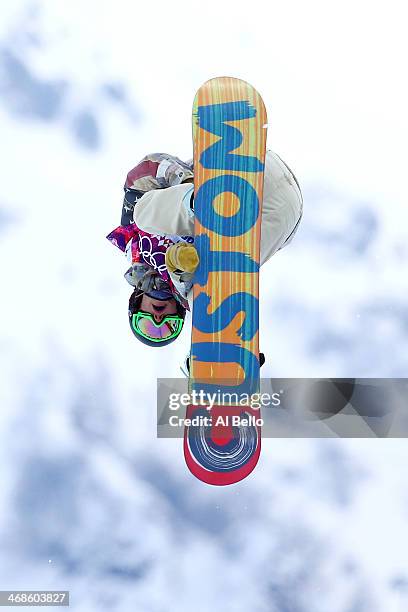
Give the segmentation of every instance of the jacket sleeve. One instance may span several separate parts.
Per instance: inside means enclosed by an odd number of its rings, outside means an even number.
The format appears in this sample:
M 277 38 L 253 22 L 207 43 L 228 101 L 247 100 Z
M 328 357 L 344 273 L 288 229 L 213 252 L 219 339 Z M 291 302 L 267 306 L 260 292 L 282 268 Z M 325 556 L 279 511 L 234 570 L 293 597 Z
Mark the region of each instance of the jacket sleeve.
M 269 150 L 266 154 L 261 230 L 261 265 L 271 258 L 274 253 L 288 244 L 296 231 L 302 214 L 303 205 L 301 192 L 294 174 L 277 154 Z M 143 195 L 134 208 L 134 220 L 137 226 L 150 233 L 182 236 L 187 235 L 194 236 L 194 214 L 190 206 L 191 199 L 193 194 L 193 185 L 189 183 L 185 183 L 164 189 L 151 190 Z
M 297 228 L 302 214 L 303 204 L 301 192 L 295 176 L 289 168 L 277 154 L 269 150 L 266 152 L 263 202 L 262 209 L 261 242 L 261 265 L 271 258 L 274 253 L 289 243 Z
M 140 199 L 135 207 L 133 217 L 136 224 L 140 229 L 153 234 L 176 235 L 180 236 L 187 235 L 194 236 L 194 214 L 190 206 L 192 195 L 193 197 L 194 186 L 190 183 L 184 183 L 163 189 L 157 189 L 146 192 Z

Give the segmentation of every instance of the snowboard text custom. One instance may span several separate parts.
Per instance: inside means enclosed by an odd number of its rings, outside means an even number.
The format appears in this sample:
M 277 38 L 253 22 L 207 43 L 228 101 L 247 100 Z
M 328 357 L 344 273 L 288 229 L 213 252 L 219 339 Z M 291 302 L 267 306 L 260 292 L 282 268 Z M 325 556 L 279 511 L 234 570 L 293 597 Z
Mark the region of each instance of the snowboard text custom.
M 220 77 L 207 82 L 198 90 L 193 108 L 195 243 L 200 261 L 194 280 L 193 322 L 190 367 L 190 390 L 201 394 L 200 398 L 211 396 L 218 399 L 211 409 L 201 403 L 188 406 L 186 416 L 197 424 L 185 428 L 184 451 L 187 465 L 196 477 L 209 484 L 224 485 L 240 481 L 252 471 L 259 458 L 261 441 L 260 410 L 251 408 L 250 395 L 259 392 L 259 272 L 261 220 L 267 119 L 264 104 L 258 92 L 246 82 L 231 77 Z

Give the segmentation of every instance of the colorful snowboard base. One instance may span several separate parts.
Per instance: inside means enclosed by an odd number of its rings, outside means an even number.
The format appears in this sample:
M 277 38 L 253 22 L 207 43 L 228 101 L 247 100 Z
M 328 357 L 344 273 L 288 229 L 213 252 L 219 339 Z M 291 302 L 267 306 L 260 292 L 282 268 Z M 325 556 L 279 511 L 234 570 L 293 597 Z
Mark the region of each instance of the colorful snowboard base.
M 201 261 L 194 278 L 193 323 L 190 368 L 190 390 L 204 394 L 207 400 L 188 407 L 186 417 L 195 423 L 185 428 L 184 451 L 187 466 L 195 476 L 208 484 L 225 485 L 240 481 L 254 469 L 260 455 L 261 433 L 259 410 L 251 407 L 251 396 L 259 391 L 259 277 L 260 241 L 267 117 L 263 102 L 257 91 L 246 82 L 231 77 L 222 77 L 209 80 L 198 90 L 193 108 L 195 243 Z M 209 400 L 210 395 L 218 400 L 216 405 Z

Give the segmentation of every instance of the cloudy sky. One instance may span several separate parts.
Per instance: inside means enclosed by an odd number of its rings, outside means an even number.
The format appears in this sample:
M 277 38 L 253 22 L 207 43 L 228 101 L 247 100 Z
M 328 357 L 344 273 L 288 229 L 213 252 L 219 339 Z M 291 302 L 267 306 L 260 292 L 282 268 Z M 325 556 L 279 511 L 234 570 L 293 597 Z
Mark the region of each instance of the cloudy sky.
M 196 89 L 211 76 L 231 75 L 250 81 L 263 96 L 269 115 L 268 143 L 294 170 L 304 191 L 305 213 L 297 238 L 261 271 L 261 348 L 267 354 L 264 377 L 405 376 L 408 369 L 408 275 L 406 162 L 407 118 L 405 6 L 403 2 L 205 2 L 69 2 L 12 0 L 2 3 L 0 22 L 0 112 L 2 180 L 0 184 L 0 268 L 4 291 L 0 324 L 1 406 L 0 588 L 70 588 L 76 597 L 74 610 L 168 610 L 213 609 L 294 612 L 405 611 L 408 579 L 405 557 L 407 490 L 401 466 L 406 464 L 405 440 L 266 440 L 256 472 L 246 481 L 226 490 L 212 489 L 193 479 L 185 468 L 180 442 L 155 439 L 155 390 L 157 375 L 179 376 L 178 364 L 189 348 L 189 331 L 158 355 L 132 343 L 126 318 L 127 285 L 123 278 L 126 263 L 104 238 L 119 222 L 124 174 L 149 151 L 164 151 L 187 158 L 191 156 L 191 107 Z M 212 586 L 202 590 L 204 573 Z

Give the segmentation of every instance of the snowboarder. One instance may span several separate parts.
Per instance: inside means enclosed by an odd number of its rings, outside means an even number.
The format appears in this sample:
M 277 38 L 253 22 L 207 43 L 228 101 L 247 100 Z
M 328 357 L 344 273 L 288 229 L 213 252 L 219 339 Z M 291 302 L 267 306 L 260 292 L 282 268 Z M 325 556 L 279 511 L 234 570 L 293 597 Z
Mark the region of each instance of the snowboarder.
M 148 346 L 165 346 L 172 342 L 180 335 L 184 322 L 186 310 L 190 310 L 193 276 L 199 262 L 197 253 L 194 247 L 194 205 L 193 164 L 167 154 L 156 153 L 145 156 L 127 175 L 124 187 L 125 194 L 122 208 L 121 225 L 107 236 L 109 241 L 126 253 L 131 265 L 124 276 L 134 288 L 129 300 L 128 311 L 129 324 L 135 337 Z M 277 154 L 268 150 L 266 155 L 261 227 L 261 265 L 292 240 L 302 216 L 303 204 L 301 190 L 294 174 Z

